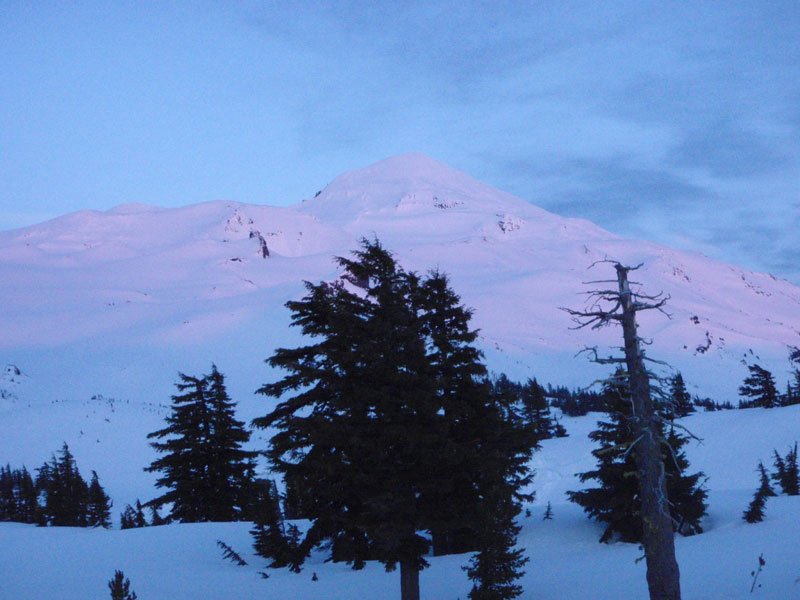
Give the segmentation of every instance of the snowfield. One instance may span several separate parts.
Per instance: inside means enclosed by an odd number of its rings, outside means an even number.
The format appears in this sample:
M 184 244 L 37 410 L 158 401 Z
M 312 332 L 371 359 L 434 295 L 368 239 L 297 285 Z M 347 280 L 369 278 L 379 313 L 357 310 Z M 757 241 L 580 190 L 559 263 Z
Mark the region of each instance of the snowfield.
M 363 571 L 353 571 L 345 565 L 324 562 L 325 554 L 314 553 L 301 574 L 267 569 L 269 580 L 260 578 L 266 562 L 252 553 L 249 523 L 180 524 L 129 530 L 47 528 L 0 522 L 0 598 L 11 600 L 54 598 L 66 600 L 108 597 L 107 582 L 118 568 L 124 571 L 141 600 L 195 600 L 199 598 L 331 600 L 399 598 L 399 574 L 385 572 L 379 563 L 369 563 Z M 684 596 L 687 600 L 763 598 L 774 600 L 800 598 L 800 550 L 800 497 L 769 498 L 763 523 L 747 524 L 741 518 L 757 487 L 756 465 L 760 459 L 771 469 L 773 448 L 784 454 L 800 434 L 800 406 L 772 409 L 754 409 L 694 414 L 681 421 L 704 441 L 686 445 L 691 471 L 703 470 L 708 478 L 709 510 L 704 534 L 675 540 Z M 598 413 L 563 420 L 570 437 L 545 441 L 531 463 L 537 472 L 533 486 L 537 495 L 528 517 L 523 516 L 519 542 L 530 559 L 522 580 L 524 600 L 610 600 L 646 598 L 645 566 L 637 544 L 598 544 L 602 527 L 586 518 L 579 507 L 566 501 L 564 492 L 582 487 L 574 475 L 593 466 L 592 444 L 585 436 L 594 428 Z M 52 406 L 50 423 L 45 414 L 22 406 L 8 412 L 1 454 L 18 467 L 25 455 L 32 461 L 39 447 L 57 448 L 65 436 L 84 474 L 95 468 L 113 496 L 115 522 L 125 502 L 149 499 L 155 492 L 141 468 L 153 458 L 142 435 L 151 427 L 159 426 L 158 411 L 148 413 L 145 407 L 115 407 L 113 417 L 130 425 L 130 439 L 102 434 L 108 410 L 98 410 L 99 419 L 86 416 L 92 404 L 63 402 Z M 462 569 L 469 555 L 430 558 L 431 567 L 421 573 L 422 598 L 465 600 L 471 585 Z M 222 559 L 218 538 L 232 546 L 250 564 L 242 568 Z M 751 596 L 752 572 L 761 553 L 767 563 Z M 541 520 L 547 502 L 553 503 L 554 520 Z M 71 428 L 84 423 L 84 436 L 73 439 Z M 34 439 L 30 440 L 33 415 L 39 422 Z M 153 418 L 133 419 L 149 413 Z
M 169 397 L 176 372 L 201 373 L 215 360 L 236 399 L 247 397 L 271 377 L 261 362 L 277 347 L 288 347 L 296 340 L 284 302 L 304 295 L 303 281 L 334 280 L 338 274 L 332 257 L 350 255 L 362 237 L 378 237 L 405 268 L 424 272 L 435 267 L 450 275 L 453 288 L 473 310 L 489 369 L 523 380 L 531 376 L 560 385 L 583 386 L 606 373 L 573 354 L 585 346 L 619 346 L 619 331 L 572 330 L 569 316 L 558 307 L 582 308 L 588 280 L 607 279 L 614 273 L 610 265 L 589 266 L 608 257 L 630 265 L 645 264 L 631 276 L 649 292 L 669 294 L 670 319 L 660 314 L 641 314 L 642 334 L 653 339 L 650 356 L 667 361 L 682 372 L 691 393 L 735 402 L 738 386 L 747 375 L 747 364 L 758 363 L 773 372 L 782 390 L 788 377 L 787 346 L 800 346 L 800 289 L 786 281 L 645 241 L 622 239 L 584 220 L 563 218 L 489 186 L 422 154 L 405 154 L 339 176 L 313 198 L 286 208 L 216 200 L 172 209 L 127 204 L 105 212 L 81 211 L 30 227 L 0 233 L 0 365 L 11 363 L 27 374 L 38 398 L 103 396 L 157 402 Z

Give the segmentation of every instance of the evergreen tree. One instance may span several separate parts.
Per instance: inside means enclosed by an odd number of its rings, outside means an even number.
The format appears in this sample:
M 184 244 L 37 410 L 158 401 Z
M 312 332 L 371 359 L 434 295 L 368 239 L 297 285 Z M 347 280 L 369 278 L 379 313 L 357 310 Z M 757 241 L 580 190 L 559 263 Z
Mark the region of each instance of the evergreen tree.
M 756 364 L 748 366 L 750 374 L 744 381 L 739 390 L 740 395 L 750 400 L 740 401 L 740 408 L 757 407 L 770 408 L 779 406 L 778 394 L 773 376 L 770 372 Z
M 544 512 L 543 520 L 552 520 L 553 518 L 553 514 L 552 507 L 550 502 L 548 502 L 547 505 L 545 513 Z
M 37 488 L 43 492 L 45 497 L 44 506 L 42 510 L 42 522 L 55 526 L 83 526 L 87 525 L 88 486 L 81 476 L 73 456 L 65 442 L 58 457 L 53 456 L 50 462 L 45 464 L 39 471 L 37 479 Z
M 681 373 L 677 373 L 670 381 L 670 397 L 672 405 L 672 409 L 675 417 L 680 418 L 687 416 L 696 410 L 693 405 L 691 397 L 687 390 Z
M 800 403 L 800 348 L 794 347 L 789 347 L 789 360 L 794 365 L 792 371 L 792 378 L 787 384 L 787 396 L 785 404 L 787 405 L 791 405 Z
M 200 378 L 179 374 L 180 382 L 175 385 L 181 393 L 173 396 L 171 413 L 166 419 L 167 427 L 149 434 L 148 438 L 157 438 L 165 441 L 150 443 L 162 456 L 146 467 L 145 471 L 162 473 L 155 486 L 168 489 L 166 493 L 150 501 L 145 505 L 158 507 L 171 503 L 171 510 L 166 519 L 186 522 L 209 521 L 231 521 L 246 518 L 245 509 L 250 500 L 246 497 L 253 471 L 252 460 L 257 453 L 242 450 L 241 446 L 248 441 L 250 433 L 244 429 L 244 424 L 234 418 L 234 404 L 227 395 L 222 374 L 212 365 L 212 373 Z
M 4 467 L 0 467 L 0 520 L 7 520 L 12 521 L 17 511 L 14 489 L 14 483 L 10 463 Z
M 133 512 L 134 526 L 136 528 L 140 528 L 148 526 L 141 502 L 137 498 L 136 502 L 135 509 Z
M 250 515 L 245 514 L 250 501 L 255 466 L 253 461 L 259 453 L 242 449 L 250 438 L 250 432 L 245 428 L 245 424 L 235 418 L 235 404 L 227 393 L 223 376 L 217 369 L 216 365 L 212 365 L 211 373 L 206 376 L 209 408 L 210 412 L 210 431 L 206 451 L 212 456 L 209 470 L 211 487 L 214 491 L 212 503 L 208 508 L 210 521 L 225 521 L 248 520 Z
M 400 562 L 402 598 L 419 598 L 418 578 L 429 542 L 417 532 L 431 530 L 440 539 L 455 539 L 458 519 L 477 531 L 490 512 L 487 500 L 488 483 L 524 480 L 524 467 L 514 461 L 518 456 L 499 444 L 489 449 L 484 428 L 493 428 L 491 436 L 503 429 L 498 424 L 507 416 L 490 397 L 488 385 L 480 380 L 486 368 L 472 360 L 481 356 L 470 344 L 475 333 L 468 329 L 469 311 L 461 307 L 444 277 L 434 272 L 425 280 L 402 270 L 380 243 L 364 241 L 352 259 L 336 259 L 344 269 L 343 281 L 333 285 L 306 283 L 307 293 L 303 300 L 288 302 L 294 324 L 316 342 L 302 348 L 277 350 L 268 363 L 289 373 L 279 382 L 265 385 L 259 392 L 278 398 L 291 391 L 271 413 L 253 422 L 257 427 L 278 429 L 267 452 L 275 470 L 304 485 L 311 500 L 304 510 L 312 523 L 302 547 L 328 543 L 333 560 L 346 560 L 358 568 L 368 559 L 378 559 L 391 569 Z M 506 500 L 516 506 L 509 485 L 498 486 Z M 493 475 L 483 477 L 486 483 L 468 484 L 479 480 L 489 464 Z M 449 515 L 443 497 L 458 502 Z M 514 440 L 511 446 L 516 453 L 521 444 Z M 525 446 L 529 457 L 533 440 Z M 516 423 L 503 432 L 515 432 Z
M 776 496 L 769 483 L 769 477 L 762 463 L 759 460 L 758 469 L 760 476 L 760 486 L 743 516 L 744 520 L 750 523 L 759 522 L 763 520 L 766 497 Z
M 124 510 L 121 514 L 120 519 L 120 528 L 124 530 L 124 529 L 137 528 L 136 519 L 136 512 L 133 507 L 129 504 L 127 504 Z
M 590 439 L 601 444 L 592 453 L 598 460 L 596 469 L 578 475 L 582 483 L 595 478 L 601 486 L 568 493 L 569 499 L 583 507 L 589 516 L 608 524 L 599 541 L 607 543 L 616 532 L 623 542 L 640 542 L 642 538 L 639 492 L 636 467 L 633 454 L 636 450 L 630 421 L 632 412 L 625 374 L 619 371 L 604 385 L 603 396 L 607 403 L 610 421 L 598 421 L 598 429 L 589 434 Z M 705 513 L 705 500 L 707 493 L 697 484 L 703 473 L 687 475 L 688 461 L 681 449 L 688 439 L 671 429 L 667 434 L 663 423 L 660 428 L 667 492 L 674 529 L 687 536 L 701 531 L 700 520 Z
M 427 361 L 431 368 L 439 414 L 439 434 L 446 442 L 435 464 L 437 470 L 430 472 L 426 484 L 427 490 L 420 495 L 420 501 L 432 539 L 434 555 L 466 552 L 482 547 L 477 531 L 482 522 L 493 519 L 492 508 L 479 498 L 485 491 L 478 490 L 477 482 L 484 480 L 483 472 L 496 472 L 500 474 L 498 481 L 491 483 L 495 491 L 504 490 L 510 497 L 528 481 L 526 468 L 518 468 L 526 463 L 537 443 L 536 429 L 517 413 L 522 387 L 502 376 L 494 391 L 489 383 L 481 354 L 474 346 L 478 333 L 470 327 L 472 311 L 464 306 L 450 285 L 448 277 L 437 271 L 431 271 L 418 288 L 417 302 L 427 349 Z
M 135 592 L 130 589 L 130 581 L 124 575 L 122 571 L 117 570 L 113 579 L 108 582 L 108 586 L 110 590 L 112 600 L 136 600 L 137 596 Z
M 564 437 L 566 433 L 563 427 L 553 419 L 545 394 L 545 391 L 534 378 L 527 381 L 525 385 L 521 387 L 522 413 L 528 424 L 534 429 L 536 437 L 539 441 L 556 437 Z
M 150 526 L 159 526 L 165 524 L 165 520 L 160 514 L 157 507 L 153 506 L 150 507 L 151 513 L 151 519 Z
M 31 475 L 24 466 L 20 469 L 11 469 L 10 464 L 0 468 L 0 521 L 12 521 L 26 523 L 36 523 L 39 509 L 37 493 Z
M 773 480 L 780 485 L 782 492 L 788 495 L 800 495 L 800 483 L 798 475 L 798 446 L 795 442 L 794 448 L 790 449 L 785 458 L 782 458 L 776 450 L 774 452 L 774 463 L 776 471 L 772 476 Z
M 466 570 L 469 577 L 474 583 L 469 595 L 470 600 L 503 600 L 517 598 L 522 592 L 522 588 L 514 582 L 524 573 L 520 570 L 528 560 L 521 549 L 513 549 L 520 527 L 513 522 L 520 510 L 518 506 L 505 495 L 493 503 L 496 508 L 494 518 L 489 521 L 481 532 L 483 543 L 481 549 L 472 558 Z
M 105 492 L 100 483 L 96 472 L 92 470 L 92 477 L 90 482 L 88 491 L 87 514 L 87 525 L 95 527 L 98 526 L 105 528 L 109 528 L 111 524 L 110 517 L 110 511 L 112 504 L 110 498 Z
M 39 514 L 41 510 L 39 503 L 39 495 L 37 491 L 32 476 L 24 466 L 19 470 L 15 471 L 14 481 L 16 490 L 17 506 L 16 520 L 20 522 L 32 524 L 39 522 Z
M 258 510 L 254 517 L 254 527 L 250 532 L 253 536 L 254 542 L 253 547 L 258 555 L 272 560 L 267 567 L 274 568 L 288 567 L 294 572 L 300 572 L 300 566 L 305 558 L 305 549 L 301 547 L 299 540 L 294 536 L 290 539 L 280 508 L 280 499 L 274 482 L 267 480 L 258 480 L 257 485 Z
M 800 481 L 798 467 L 798 445 L 796 441 L 793 448 L 787 455 L 786 460 L 786 468 L 785 483 L 782 484 L 783 491 L 788 495 L 796 496 L 800 494 Z
M 308 496 L 308 492 L 306 487 L 303 482 L 295 477 L 287 475 L 284 481 L 285 485 L 285 490 L 283 498 L 283 513 L 286 519 L 292 520 L 306 518 L 306 511 L 304 507 L 312 501 Z

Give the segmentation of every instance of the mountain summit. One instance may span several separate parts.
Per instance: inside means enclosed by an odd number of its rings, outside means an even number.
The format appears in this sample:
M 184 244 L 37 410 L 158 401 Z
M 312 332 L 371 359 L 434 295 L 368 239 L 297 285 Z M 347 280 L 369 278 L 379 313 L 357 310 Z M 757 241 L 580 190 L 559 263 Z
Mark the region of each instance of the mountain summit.
M 389 158 L 367 167 L 342 174 L 322 190 L 317 197 L 306 202 L 304 208 L 315 213 L 321 212 L 323 207 L 358 213 L 383 211 L 410 205 L 444 208 L 462 205 L 474 205 L 479 203 L 485 206 L 493 205 L 499 209 L 506 205 L 516 206 L 524 201 L 493 188 L 437 160 L 420 153 L 408 153 Z
M 576 331 L 561 307 L 580 308 L 588 280 L 608 279 L 613 271 L 592 264 L 607 258 L 630 264 L 645 263 L 635 278 L 651 291 L 669 293 L 671 318 L 649 314 L 642 320 L 642 335 L 655 339 L 649 353 L 680 368 L 692 392 L 730 400 L 747 373 L 746 365 L 757 362 L 774 371 L 780 384 L 787 374 L 786 348 L 800 343 L 800 289 L 787 282 L 715 261 L 702 255 L 618 237 L 584 220 L 561 218 L 421 154 L 404 154 L 339 176 L 314 197 L 290 208 L 217 201 L 170 209 L 131 204 L 105 212 L 82 211 L 27 228 L 0 233 L 0 332 L 0 362 L 17 364 L 30 377 L 25 386 L 44 398 L 57 394 L 137 397 L 146 391 L 166 400 L 176 371 L 201 372 L 213 361 L 228 375 L 231 387 L 247 397 L 270 376 L 262 362 L 274 349 L 296 341 L 284 303 L 303 294 L 303 280 L 334 280 L 338 275 L 332 256 L 348 255 L 362 237 L 378 237 L 409 270 L 437 268 L 451 275 L 453 286 L 473 310 L 489 368 L 514 377 L 583 386 L 606 373 L 573 354 L 585 346 L 619 346 L 619 331 Z

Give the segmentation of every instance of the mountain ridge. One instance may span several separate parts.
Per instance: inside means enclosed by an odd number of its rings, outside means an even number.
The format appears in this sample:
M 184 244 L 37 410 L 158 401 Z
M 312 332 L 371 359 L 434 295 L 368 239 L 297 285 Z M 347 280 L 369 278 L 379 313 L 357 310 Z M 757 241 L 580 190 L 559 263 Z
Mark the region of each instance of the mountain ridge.
M 424 155 L 407 153 L 337 177 L 314 198 L 286 208 L 217 200 L 172 209 L 130 203 L 104 211 L 80 211 L 22 229 L 0 232 L 0 301 L 6 309 L 1 316 L 0 358 L 26 370 L 44 363 L 53 374 L 72 372 L 76 392 L 134 396 L 138 391 L 125 373 L 139 372 L 143 384 L 169 395 L 168 379 L 178 370 L 204 369 L 212 359 L 241 375 L 241 393 L 250 394 L 270 373 L 260 362 L 276 347 L 296 341 L 284 303 L 303 294 L 302 280 L 331 280 L 339 276 L 332 257 L 354 251 L 361 237 L 378 237 L 406 268 L 423 272 L 433 267 L 447 272 L 465 303 L 475 309 L 475 326 L 481 329 L 481 346 L 491 370 L 574 386 L 588 384 L 603 371 L 571 356 L 585 346 L 618 346 L 618 331 L 573 331 L 568 317 L 559 307 L 579 308 L 585 280 L 608 279 L 600 264 L 587 272 L 589 265 L 608 258 L 629 264 L 645 263 L 637 277 L 648 291 L 670 293 L 672 318 L 642 315 L 642 335 L 655 338 L 651 354 L 674 364 L 696 391 L 731 401 L 749 363 L 761 361 L 782 381 L 788 368 L 785 347 L 800 344 L 800 289 L 785 281 L 651 242 L 624 239 L 583 220 L 562 218 L 492 187 Z M 92 358 L 106 366 L 93 376 Z

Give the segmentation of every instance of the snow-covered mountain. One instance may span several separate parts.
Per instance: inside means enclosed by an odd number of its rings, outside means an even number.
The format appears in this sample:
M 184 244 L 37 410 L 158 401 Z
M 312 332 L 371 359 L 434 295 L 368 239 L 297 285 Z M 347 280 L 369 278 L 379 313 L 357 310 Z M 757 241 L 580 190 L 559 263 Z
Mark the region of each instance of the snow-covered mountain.
M 648 353 L 680 368 L 692 391 L 731 401 L 752 362 L 771 368 L 782 385 L 788 373 L 787 347 L 800 345 L 800 289 L 775 278 L 647 242 L 622 239 L 585 221 L 561 218 L 479 182 L 428 157 L 414 154 L 396 157 L 337 178 L 314 198 L 287 209 L 219 201 L 172 209 L 127 204 L 107 212 L 82 211 L 25 229 L 0 232 L 0 463 L 35 470 L 67 441 L 85 477 L 94 469 L 113 501 L 115 522 L 126 503 L 154 498 L 156 475 L 142 470 L 157 457 L 145 435 L 162 427 L 178 372 L 207 374 L 213 361 L 225 375 L 241 421 L 266 413 L 268 400 L 254 395 L 254 390 L 277 376 L 263 362 L 276 348 L 300 342 L 284 303 L 305 293 L 301 280 L 332 280 L 338 276 L 332 256 L 349 254 L 361 237 L 378 237 L 409 270 L 444 270 L 474 315 L 489 367 L 515 377 L 578 386 L 604 375 L 604 370 L 573 354 L 585 346 L 619 346 L 619 331 L 574 330 L 562 306 L 581 308 L 587 280 L 608 279 L 614 271 L 607 265 L 588 266 L 606 257 L 642 267 L 635 276 L 649 291 L 669 293 L 671 320 L 658 313 L 642 315 L 641 333 L 655 340 Z M 0 598 L 102 597 L 114 569 L 123 569 L 142 598 L 280 597 L 340 599 L 397 597 L 398 578 L 373 562 L 357 573 L 314 552 L 302 575 L 276 570 L 266 582 L 259 575 L 266 561 L 253 555 L 247 523 L 181 524 L 130 530 L 93 530 L 0 523 Z M 757 485 L 756 464 L 797 441 L 799 406 L 694 414 L 684 423 L 705 442 L 686 446 L 692 468 L 708 475 L 709 509 L 702 535 L 677 540 L 685 598 L 746 598 L 759 553 L 766 557 L 763 597 L 785 598 L 796 592 L 797 560 L 791 542 L 797 538 L 800 508 L 793 497 L 770 498 L 766 522 L 749 526 L 740 517 Z M 519 540 L 530 559 L 523 598 L 631 598 L 646 595 L 641 552 L 635 544 L 597 544 L 601 529 L 564 495 L 585 485 L 574 475 L 595 465 L 587 435 L 595 426 L 597 414 L 563 420 L 570 437 L 545 441 L 534 458 L 536 502 L 527 505 Z M 432 558 L 421 578 L 424 598 L 467 597 L 463 555 Z M 250 566 L 240 568 L 222 560 L 215 540 L 223 539 L 246 557 Z M 249 447 L 264 450 L 268 432 L 255 431 Z M 552 522 L 540 518 L 549 502 L 556 514 Z
M 800 345 L 800 289 L 783 280 L 649 242 L 623 239 L 582 220 L 562 218 L 491 187 L 422 154 L 406 154 L 340 176 L 314 197 L 290 208 L 215 201 L 173 209 L 128 204 L 105 212 L 81 211 L 24 229 L 0 232 L 0 364 L 16 364 L 32 399 L 88 398 L 97 394 L 140 401 L 167 401 L 177 372 L 204 373 L 214 360 L 241 401 L 252 397 L 253 390 L 273 376 L 262 362 L 276 347 L 297 342 L 284 302 L 303 293 L 302 280 L 331 280 L 338 275 L 331 257 L 350 253 L 361 238 L 377 236 L 408 269 L 423 271 L 435 267 L 450 274 L 454 288 L 474 310 L 489 368 L 520 378 L 531 376 L 555 383 L 585 386 L 604 371 L 573 355 L 586 345 L 618 345 L 619 331 L 575 331 L 563 307 L 582 307 L 587 280 L 607 279 L 614 273 L 609 265 L 588 266 L 606 257 L 630 264 L 645 263 L 635 276 L 649 291 L 669 293 L 671 320 L 659 314 L 643 315 L 641 331 L 655 341 L 649 353 L 680 368 L 693 392 L 733 401 L 748 363 L 758 362 L 774 371 L 781 386 L 788 368 L 786 345 Z

